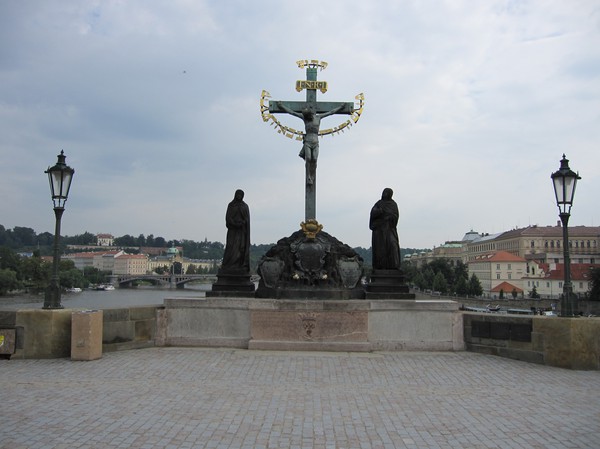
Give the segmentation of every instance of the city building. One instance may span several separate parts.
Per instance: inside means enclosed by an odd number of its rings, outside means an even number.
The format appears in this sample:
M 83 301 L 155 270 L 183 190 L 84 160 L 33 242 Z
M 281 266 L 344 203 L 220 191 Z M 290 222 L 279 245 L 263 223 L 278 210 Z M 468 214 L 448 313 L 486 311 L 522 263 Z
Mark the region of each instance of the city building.
M 538 264 L 539 270 L 530 270 L 532 271 L 522 278 L 526 296 L 530 296 L 534 288 L 539 297 L 543 299 L 559 299 L 563 292 L 564 276 L 564 264 Z M 575 264 L 571 263 L 571 281 L 574 293 L 581 296 L 586 294 L 591 288 L 591 270 L 595 268 L 600 268 L 599 264 Z
M 524 290 L 523 289 L 522 279 L 527 273 L 527 260 L 521 257 L 505 251 L 497 251 L 478 255 L 467 264 L 469 275 L 475 274 L 479 280 L 483 291 L 483 296 L 494 298 L 500 298 L 502 295 L 507 298 L 512 296 L 523 297 Z
M 76 268 L 83 271 L 86 267 L 92 267 L 102 271 L 109 272 L 113 271 L 115 257 L 116 257 L 125 253 L 122 251 L 113 250 L 111 251 L 81 252 L 73 253 L 62 256 L 63 259 L 73 261 Z
M 559 221 L 556 226 L 539 226 L 535 225 L 508 231 L 493 235 L 482 235 L 475 237 L 471 234 L 466 234 L 470 237 L 465 246 L 465 255 L 466 261 L 472 260 L 478 255 L 492 251 L 505 251 L 530 260 L 537 260 L 544 263 L 548 263 L 548 255 L 552 254 L 554 258 L 562 259 L 562 250 L 563 230 Z M 600 227 L 574 226 L 569 228 L 569 250 L 572 255 L 584 256 L 595 261 L 600 254 Z
M 561 295 L 564 277 L 563 229 L 559 221 L 556 226 L 539 226 L 535 225 L 511 230 L 495 234 L 479 233 L 472 230 L 466 233 L 462 240 L 454 242 L 447 242 L 431 251 L 407 256 L 405 260 L 420 266 L 439 258 L 449 259 L 453 265 L 460 258 L 468 267 L 469 276 L 474 273 L 478 278 L 487 297 L 498 298 L 501 290 L 506 297 L 511 296 L 513 291 L 520 297 L 529 296 L 534 285 L 538 294 L 545 298 L 557 298 Z M 600 266 L 600 227 L 588 226 L 569 226 L 569 247 L 573 287 L 575 293 L 584 294 L 590 289 L 589 273 L 591 268 Z M 515 260 L 510 260 L 509 254 Z
M 115 275 L 145 275 L 148 271 L 148 256 L 143 254 L 122 254 L 114 258 L 114 267 L 112 273 Z
M 112 247 L 114 243 L 114 237 L 113 235 L 104 233 L 105 234 L 97 234 L 97 245 L 99 246 L 103 246 Z

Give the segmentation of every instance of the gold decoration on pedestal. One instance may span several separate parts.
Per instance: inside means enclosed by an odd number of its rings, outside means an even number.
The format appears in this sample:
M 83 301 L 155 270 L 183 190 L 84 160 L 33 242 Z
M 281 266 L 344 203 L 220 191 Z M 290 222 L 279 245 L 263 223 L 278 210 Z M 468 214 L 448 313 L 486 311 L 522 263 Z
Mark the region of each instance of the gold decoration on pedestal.
M 300 223 L 301 228 L 305 235 L 309 239 L 314 239 L 317 233 L 323 229 L 323 225 L 318 223 L 317 219 L 310 219 L 305 222 Z

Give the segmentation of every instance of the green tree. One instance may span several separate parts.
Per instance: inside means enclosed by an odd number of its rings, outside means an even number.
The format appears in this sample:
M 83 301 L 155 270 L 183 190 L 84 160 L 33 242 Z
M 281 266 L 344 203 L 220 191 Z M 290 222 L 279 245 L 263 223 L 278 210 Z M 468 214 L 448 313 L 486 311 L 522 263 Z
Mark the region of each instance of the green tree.
M 467 278 L 460 276 L 458 279 L 456 284 L 454 288 L 455 292 L 457 295 L 464 296 L 468 294 L 469 290 L 468 282 L 468 278 Z
M 499 293 L 499 299 L 504 299 L 504 291 L 502 288 Z
M 426 288 L 426 286 L 424 278 L 421 272 L 418 272 L 414 275 L 412 283 L 418 287 L 418 288 L 422 290 Z
M 85 279 L 88 284 L 100 284 L 104 282 L 106 278 L 107 273 L 103 272 L 96 268 L 91 266 L 86 266 L 83 270 L 83 275 Z
M 471 296 L 478 296 L 482 295 L 483 291 L 481 284 L 479 280 L 475 274 L 473 273 L 470 278 L 469 281 L 468 290 L 468 294 Z
M 11 291 L 18 289 L 21 285 L 17 278 L 17 274 L 13 271 L 9 269 L 2 268 L 0 271 L 0 295 L 4 295 Z
M 115 238 L 114 241 L 114 245 L 121 247 L 136 247 L 137 245 L 137 239 L 134 237 L 130 235 L 126 234 L 126 235 L 119 237 Z
M 25 286 L 37 290 L 43 290 L 48 284 L 51 272 L 51 264 L 43 260 L 39 256 L 22 259 L 20 276 Z
M 13 239 L 15 243 L 19 248 L 28 246 L 29 247 L 37 245 L 37 237 L 35 231 L 31 228 L 15 226 L 12 231 Z
M 3 245 L 0 249 L 0 269 L 9 269 L 16 273 L 20 273 L 21 258 L 11 249 Z
M 421 271 L 423 278 L 423 282 L 425 290 L 426 289 L 433 289 L 433 283 L 435 275 L 434 271 L 428 266 L 427 266 Z
M 436 273 L 433 280 L 433 290 L 439 292 L 443 293 L 441 294 L 446 294 L 448 289 L 448 283 L 445 277 L 441 271 Z
M 72 269 L 63 271 L 59 273 L 61 287 L 66 288 L 74 288 L 72 287 L 86 288 L 89 284 L 86 280 L 82 271 L 73 267 Z
M 511 294 L 513 298 L 513 299 L 517 299 L 518 293 L 515 287 L 512 291 Z

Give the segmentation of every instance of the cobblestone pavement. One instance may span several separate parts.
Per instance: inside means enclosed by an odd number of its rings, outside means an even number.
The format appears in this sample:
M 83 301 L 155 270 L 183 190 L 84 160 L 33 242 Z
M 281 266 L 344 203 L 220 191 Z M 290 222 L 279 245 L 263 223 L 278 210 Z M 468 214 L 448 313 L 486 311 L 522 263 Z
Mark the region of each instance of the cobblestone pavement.
M 228 349 L 156 348 L 104 354 L 101 360 L 77 363 L 67 359 L 39 360 L 0 360 L 0 448 L 141 448 L 557 448 L 600 448 L 600 373 L 559 369 L 467 352 L 447 353 L 400 352 L 363 354 L 253 351 Z

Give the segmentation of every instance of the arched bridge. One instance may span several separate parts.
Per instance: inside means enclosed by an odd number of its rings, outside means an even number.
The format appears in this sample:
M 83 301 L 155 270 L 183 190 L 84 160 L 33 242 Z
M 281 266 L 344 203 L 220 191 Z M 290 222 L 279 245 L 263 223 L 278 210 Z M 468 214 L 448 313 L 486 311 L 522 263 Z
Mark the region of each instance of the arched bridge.
M 172 288 L 184 288 L 184 285 L 189 282 L 200 281 L 209 281 L 214 282 L 216 279 L 216 275 L 204 274 L 199 275 L 195 274 L 161 274 L 151 274 L 147 275 L 116 275 L 110 276 L 110 283 L 116 286 L 123 287 L 129 287 L 140 281 L 149 282 L 155 285 L 168 286 Z

